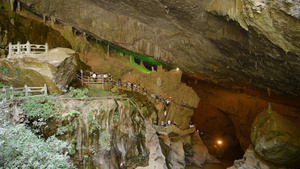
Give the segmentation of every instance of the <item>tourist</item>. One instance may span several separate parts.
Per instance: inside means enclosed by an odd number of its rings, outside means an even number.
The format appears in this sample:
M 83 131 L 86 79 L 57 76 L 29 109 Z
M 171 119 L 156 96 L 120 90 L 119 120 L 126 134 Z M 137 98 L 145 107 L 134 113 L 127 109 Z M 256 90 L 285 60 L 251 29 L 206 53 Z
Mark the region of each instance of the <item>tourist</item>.
M 165 106 L 164 108 L 164 116 L 168 115 L 167 114 L 167 110 Z
M 108 75 L 107 77 L 107 73 L 104 73 L 103 78 L 104 78 L 104 82 L 106 82 Z
M 131 87 L 131 83 L 129 82 L 127 82 L 127 88 L 130 89 Z
M 161 125 L 164 126 L 164 122 L 162 121 L 161 120 Z
M 170 126 L 171 125 L 171 121 L 169 119 L 168 121 L 168 125 Z
M 101 79 L 102 77 L 100 72 L 98 72 L 97 75 L 97 79 Z
M 133 87 L 133 91 L 136 91 L 136 84 L 134 84 Z
M 77 73 L 80 79 L 82 79 L 83 73 L 82 69 L 79 69 Z
M 95 72 L 92 74 L 92 79 L 93 77 L 95 83 L 97 80 L 97 76 Z
M 120 78 L 119 78 L 118 82 L 119 80 L 119 85 L 122 86 L 122 82 Z
M 158 98 L 159 100 L 160 103 L 162 98 L 161 96 L 161 94 Z
M 157 121 L 154 121 L 154 125 L 157 125 Z
M 166 103 L 167 107 L 168 107 L 170 103 L 170 99 L 168 98 L 167 97 Z
M 194 127 L 194 125 L 192 121 L 191 120 L 189 127 L 192 128 Z

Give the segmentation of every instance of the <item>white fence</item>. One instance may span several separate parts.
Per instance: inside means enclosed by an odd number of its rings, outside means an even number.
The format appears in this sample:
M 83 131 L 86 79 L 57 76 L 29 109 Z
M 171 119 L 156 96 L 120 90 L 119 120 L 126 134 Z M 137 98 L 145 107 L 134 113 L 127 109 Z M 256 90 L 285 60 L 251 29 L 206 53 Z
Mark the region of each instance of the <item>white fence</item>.
M 10 86 L 10 88 L 3 87 L 2 92 L 0 96 L 0 99 L 6 102 L 15 98 L 16 97 L 28 97 L 30 95 L 36 95 L 34 96 L 41 95 L 47 95 L 47 86 L 45 83 L 43 87 L 28 87 L 25 83 L 25 86 L 21 88 L 15 88 L 12 86 Z
M 13 45 L 10 41 L 9 46 L 9 55 L 16 54 L 36 54 L 46 52 L 48 52 L 48 44 L 46 41 L 45 45 L 35 44 L 30 44 L 30 43 L 28 40 L 26 44 L 20 44 L 20 42 L 19 42 L 15 45 Z

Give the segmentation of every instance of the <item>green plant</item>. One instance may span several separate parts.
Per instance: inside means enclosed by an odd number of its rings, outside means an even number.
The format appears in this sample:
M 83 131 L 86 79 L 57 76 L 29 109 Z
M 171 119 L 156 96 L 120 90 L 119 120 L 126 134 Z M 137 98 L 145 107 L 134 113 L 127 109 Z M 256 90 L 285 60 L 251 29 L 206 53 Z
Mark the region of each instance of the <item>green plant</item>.
M 101 130 L 102 128 L 98 121 L 99 120 L 94 118 L 94 114 L 91 112 L 90 112 L 87 118 L 88 120 L 88 121 L 90 128 L 91 131 L 96 130 L 96 129 Z
M 103 106 L 101 106 L 101 110 L 106 112 L 107 111 L 107 107 Z
M 42 119 L 45 121 L 49 118 L 53 117 L 56 113 L 54 110 L 54 103 L 49 97 L 45 96 L 40 96 L 38 97 L 26 98 L 23 106 L 22 109 L 25 115 L 29 120 Z
M 89 156 L 88 155 L 84 155 L 84 159 L 87 160 Z
M 145 132 L 142 128 L 140 132 L 143 136 L 145 136 Z
M 68 130 L 68 126 L 61 126 L 57 128 L 56 135 L 61 135 L 65 134 Z
M 72 97 L 78 98 L 82 98 L 86 96 L 88 92 L 88 89 L 86 88 L 82 89 L 74 89 L 69 92 L 69 96 Z
M 110 139 L 111 135 L 107 132 L 106 131 L 102 131 L 100 134 L 100 136 L 99 143 L 102 149 L 108 151 L 110 151 Z
M 71 142 L 70 146 L 69 147 L 69 153 L 70 155 L 74 155 L 76 152 L 76 144 L 75 146 L 76 141 L 73 139 Z
M 45 142 L 44 139 L 40 139 L 36 136 L 28 129 L 23 125 L 18 125 L 14 126 L 5 126 L 4 128 L 0 128 L 0 162 L 1 168 L 63 168 L 75 168 L 68 160 L 69 156 L 63 151 L 67 148 L 67 143 L 63 141 L 59 140 L 53 136 L 49 137 Z
M 81 115 L 79 114 L 81 113 L 75 110 L 71 110 L 66 113 L 63 113 L 62 115 L 63 119 L 64 117 L 68 116 L 68 120 L 70 120 L 77 116 L 77 115 Z
M 24 97 L 25 95 L 25 93 L 23 92 L 15 92 L 14 95 L 14 97 Z
M 114 114 L 113 119 L 114 122 L 117 122 L 118 118 L 118 114 Z

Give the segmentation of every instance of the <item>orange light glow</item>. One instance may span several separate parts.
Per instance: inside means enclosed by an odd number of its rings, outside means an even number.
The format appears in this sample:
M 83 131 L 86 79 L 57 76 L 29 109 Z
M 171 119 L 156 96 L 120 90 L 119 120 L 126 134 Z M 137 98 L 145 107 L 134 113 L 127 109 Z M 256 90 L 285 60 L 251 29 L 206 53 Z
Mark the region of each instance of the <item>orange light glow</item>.
M 223 143 L 221 142 L 223 141 L 219 140 L 217 142 L 219 145 Z

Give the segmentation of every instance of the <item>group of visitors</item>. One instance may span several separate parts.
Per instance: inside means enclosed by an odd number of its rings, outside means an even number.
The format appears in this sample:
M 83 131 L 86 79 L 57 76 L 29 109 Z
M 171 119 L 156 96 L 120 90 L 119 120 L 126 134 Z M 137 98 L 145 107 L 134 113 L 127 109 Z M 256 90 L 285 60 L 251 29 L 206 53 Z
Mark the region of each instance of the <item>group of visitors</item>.
M 90 76 L 94 81 L 95 82 L 100 82 L 102 80 L 105 82 L 111 82 L 113 81 L 113 77 L 109 74 L 106 73 L 102 74 L 100 72 L 94 73 L 96 72 L 90 72 Z

